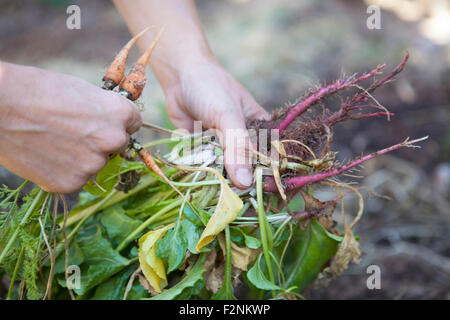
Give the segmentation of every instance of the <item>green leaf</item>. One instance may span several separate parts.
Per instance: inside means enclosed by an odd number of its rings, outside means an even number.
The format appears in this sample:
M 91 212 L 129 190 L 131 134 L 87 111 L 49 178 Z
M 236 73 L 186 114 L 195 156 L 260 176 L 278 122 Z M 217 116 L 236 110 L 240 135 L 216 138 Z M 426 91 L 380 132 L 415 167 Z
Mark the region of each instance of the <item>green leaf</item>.
M 94 195 L 104 196 L 112 190 L 116 184 L 118 180 L 118 174 L 121 166 L 122 160 L 119 154 L 110 159 L 105 167 L 97 173 L 96 179 L 96 183 L 90 179 L 88 182 L 83 188 L 86 191 Z M 100 188 L 96 185 L 102 186 Z M 102 188 L 105 190 L 100 189 Z
M 208 223 L 212 215 L 213 214 L 205 210 L 198 208 L 198 213 L 201 220 L 204 226 L 206 226 Z
M 82 251 L 76 242 L 75 242 L 70 245 L 69 250 L 69 255 L 68 266 L 75 265 L 80 265 L 84 260 L 84 256 Z M 54 273 L 57 274 L 64 273 L 65 271 L 65 254 L 59 254 L 55 262 Z M 50 265 L 50 261 L 49 259 L 49 263 Z
M 329 236 L 326 231 L 317 220 L 313 219 L 304 230 L 297 228 L 293 235 L 291 244 L 288 249 L 289 254 L 285 255 L 283 271 L 286 276 L 286 287 L 296 286 L 300 292 L 309 284 L 313 282 L 321 271 L 326 263 L 334 256 L 337 250 L 339 242 Z
M 187 247 L 190 252 L 194 254 L 199 254 L 196 250 L 196 246 L 200 237 L 202 230 L 195 224 L 191 222 L 191 220 L 187 219 L 183 219 L 182 225 L 183 233 L 186 238 L 187 243 Z
M 198 214 L 190 205 L 186 204 L 183 209 L 183 213 L 186 218 L 188 219 L 194 224 L 198 226 L 203 227 L 204 225 Z
M 90 300 L 122 300 L 124 295 L 125 291 L 129 278 L 134 271 L 137 267 L 134 265 L 122 271 L 101 284 L 95 289 L 94 295 Z
M 131 233 L 138 227 L 140 226 L 141 222 L 130 217 L 126 215 L 123 209 L 120 205 L 116 205 L 109 208 L 102 213 L 101 218 L 101 223 L 105 228 L 110 239 L 112 239 L 116 244 L 120 243 Z
M 126 259 L 113 249 L 111 243 L 104 238 L 98 225 L 94 224 L 79 232 L 77 239 L 78 244 L 84 257 L 84 261 L 80 267 L 82 273 L 81 276 L 81 287 L 78 289 L 73 290 L 79 295 L 83 294 L 94 287 L 112 276 L 121 270 L 130 263 L 130 260 Z
M 231 240 L 235 243 L 241 246 L 243 246 L 245 242 L 244 232 L 239 228 L 237 227 L 230 227 L 230 230 Z
M 135 170 L 138 171 L 142 171 L 142 169 L 146 168 L 145 164 L 141 163 L 143 162 L 129 161 L 123 160 L 120 170 L 121 175 L 122 174 L 131 171 Z
M 325 229 L 323 230 L 326 232 L 327 236 L 331 238 L 332 239 L 336 240 L 338 242 L 343 242 L 341 241 L 345 238 L 343 236 L 339 236 L 331 233 Z
M 140 214 L 146 214 L 146 216 L 150 216 L 151 214 L 156 212 L 165 207 L 176 201 L 176 199 L 171 199 L 160 201 L 157 199 L 150 198 L 149 200 L 142 205 L 136 208 L 126 210 L 126 214 L 129 215 L 134 216 Z
M 157 243 L 157 248 L 156 253 L 158 257 L 168 262 L 168 267 L 167 274 L 175 270 L 180 266 L 183 261 L 185 257 L 188 246 L 188 244 L 179 220 L 179 218 L 176 223 L 174 228 L 169 230 L 165 234 Z
M 297 194 L 292 198 L 288 204 L 288 208 L 290 211 L 291 212 L 298 212 L 303 210 L 305 205 L 303 197 L 302 198 L 301 194 Z
M 254 265 L 250 269 L 247 273 L 247 278 L 250 282 L 252 284 L 257 288 L 263 290 L 280 290 L 281 288 L 267 279 L 264 274 L 262 270 L 260 265 L 263 254 L 261 253 L 258 257 L 258 258 Z
M 261 245 L 261 244 L 260 240 L 256 238 L 251 236 L 245 235 L 245 244 L 248 248 L 253 249 L 258 249 Z
M 251 249 L 258 249 L 261 245 L 261 244 L 260 240 L 254 237 L 247 235 L 241 228 L 235 227 L 231 227 L 230 230 L 231 236 L 231 240 L 239 245 L 244 245 Z
M 145 298 L 149 296 L 148 291 L 139 283 L 137 283 L 133 285 L 127 296 L 127 300 L 139 300 Z
M 203 267 L 203 263 L 206 257 L 206 254 L 201 254 L 195 264 L 192 268 L 184 277 L 184 278 L 171 288 L 162 292 L 162 293 L 147 300 L 185 300 L 200 293 L 200 291 L 205 287 L 205 281 L 203 275 L 206 269 Z

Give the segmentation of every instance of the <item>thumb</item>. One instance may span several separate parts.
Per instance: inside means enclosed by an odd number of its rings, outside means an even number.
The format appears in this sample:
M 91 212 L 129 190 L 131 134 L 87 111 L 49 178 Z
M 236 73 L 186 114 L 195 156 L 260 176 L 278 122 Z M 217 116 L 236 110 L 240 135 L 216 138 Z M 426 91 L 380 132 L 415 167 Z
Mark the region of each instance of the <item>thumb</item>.
M 243 115 L 240 113 L 231 113 L 223 117 L 218 127 L 220 140 L 224 151 L 224 161 L 226 170 L 229 177 L 233 184 L 240 189 L 245 189 L 251 186 L 253 179 L 250 149 L 250 140 L 249 135 L 245 126 L 245 121 Z

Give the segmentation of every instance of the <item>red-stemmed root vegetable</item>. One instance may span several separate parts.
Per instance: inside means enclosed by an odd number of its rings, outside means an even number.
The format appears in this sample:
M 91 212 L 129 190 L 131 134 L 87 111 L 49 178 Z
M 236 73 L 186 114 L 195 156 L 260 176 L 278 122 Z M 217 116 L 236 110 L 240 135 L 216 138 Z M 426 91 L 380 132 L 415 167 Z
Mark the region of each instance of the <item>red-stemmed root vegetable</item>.
M 428 136 L 413 140 L 406 139 L 406 140 L 402 142 L 392 146 L 378 151 L 371 154 L 354 160 L 347 164 L 337 168 L 330 170 L 309 175 L 300 176 L 283 179 L 282 180 L 283 185 L 287 191 L 301 188 L 309 184 L 311 184 L 330 178 L 334 177 L 343 173 L 371 159 L 394 150 L 398 149 L 402 147 L 411 147 L 416 148 L 420 147 L 413 144 L 427 139 Z M 277 187 L 273 178 L 268 176 L 264 182 L 264 190 L 268 192 L 277 192 Z
M 280 154 L 280 164 L 289 160 L 290 166 L 280 166 L 274 177 L 266 177 L 264 184 L 264 190 L 268 192 L 279 192 L 282 196 L 284 192 L 290 191 L 337 176 L 375 157 L 402 147 L 415 147 L 414 144 L 427 138 L 422 138 L 411 141 L 407 140 L 390 147 L 341 165 L 335 159 L 336 153 L 329 151 L 333 136 L 331 127 L 342 121 L 369 118 L 380 116 L 390 117 L 394 115 L 378 102 L 371 94 L 381 86 L 388 83 L 399 73 L 403 70 L 409 57 L 408 51 L 401 61 L 387 76 L 377 79 L 385 65 L 380 65 L 369 72 L 359 76 L 354 75 L 344 79 L 340 79 L 329 85 L 320 86 L 308 94 L 300 101 L 291 106 L 274 112 L 270 121 L 256 120 L 246 123 L 249 128 L 257 130 L 267 130 L 269 137 L 273 129 L 278 130 L 278 137 L 284 148 L 284 154 Z M 344 98 L 340 97 L 342 102 L 334 113 L 327 107 L 328 97 L 349 91 L 351 88 L 355 92 Z M 272 141 L 265 146 L 258 145 L 259 150 L 271 150 Z M 307 170 L 291 170 L 296 166 L 306 166 Z M 369 86 L 363 87 L 364 81 L 373 81 Z M 312 109 L 313 106 L 321 107 L 321 110 Z

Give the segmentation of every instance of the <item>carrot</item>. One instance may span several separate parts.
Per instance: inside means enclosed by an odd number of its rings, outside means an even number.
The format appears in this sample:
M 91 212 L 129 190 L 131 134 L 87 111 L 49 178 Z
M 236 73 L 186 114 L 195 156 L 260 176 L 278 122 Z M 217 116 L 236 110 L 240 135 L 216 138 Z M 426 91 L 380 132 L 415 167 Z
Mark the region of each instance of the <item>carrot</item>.
M 144 33 L 152 27 L 147 27 L 127 43 L 121 50 L 109 68 L 103 80 L 105 81 L 104 88 L 108 89 L 107 85 L 114 84 L 114 85 L 110 90 L 115 87 L 118 78 L 120 82 L 119 89 L 119 93 L 123 94 L 129 99 L 133 101 L 139 98 L 146 84 L 145 73 L 145 69 L 148 63 L 149 59 L 161 36 L 163 31 L 162 28 L 148 50 L 141 56 L 132 68 L 129 74 L 124 78 L 122 78 L 124 73 L 125 65 L 129 50 Z M 132 148 L 136 150 L 145 165 L 159 176 L 184 198 L 184 196 L 172 183 L 165 175 L 156 163 L 154 159 L 149 152 L 133 139 L 131 140 Z M 109 75 L 114 76 L 114 79 L 110 78 L 105 79 Z M 122 153 L 120 156 L 125 157 L 126 153 Z
M 143 30 L 134 37 L 120 50 L 107 70 L 102 80 L 104 81 L 103 88 L 107 90 L 111 90 L 115 88 L 119 84 L 123 77 L 125 72 L 125 67 L 128 56 L 130 50 L 134 45 L 140 37 L 154 26 L 149 26 Z
M 161 36 L 163 29 L 161 29 L 157 36 L 148 50 L 141 56 L 133 67 L 128 75 L 121 80 L 119 87 L 119 92 L 124 95 L 129 99 L 133 101 L 139 98 L 145 86 L 146 82 L 145 73 L 145 69 L 148 63 L 149 59 Z
M 173 189 L 184 198 L 184 196 L 178 188 L 172 184 L 172 183 L 166 176 L 159 167 L 156 163 L 154 159 L 151 155 L 148 150 L 140 146 L 138 146 L 137 146 L 136 142 L 134 148 L 137 150 L 140 157 L 146 166 L 164 180 Z

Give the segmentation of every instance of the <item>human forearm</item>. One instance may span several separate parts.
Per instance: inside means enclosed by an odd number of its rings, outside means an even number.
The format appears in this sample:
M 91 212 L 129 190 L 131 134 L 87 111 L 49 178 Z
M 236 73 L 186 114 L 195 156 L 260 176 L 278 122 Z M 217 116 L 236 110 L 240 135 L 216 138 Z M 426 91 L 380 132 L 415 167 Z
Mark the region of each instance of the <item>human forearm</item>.
M 193 0 L 167 0 L 163 1 L 155 0 L 135 0 L 131 3 L 125 0 L 113 0 L 125 20 L 131 32 L 135 35 L 149 25 L 154 25 L 155 27 L 143 36 L 139 42 L 139 45 L 142 51 L 148 49 L 151 43 L 160 29 L 164 27 L 164 32 L 158 45 L 154 52 L 149 64 L 163 87 L 170 87 L 177 78 L 179 70 L 186 67 L 207 62 L 212 62 L 216 63 L 214 56 L 210 49 L 194 4 Z

